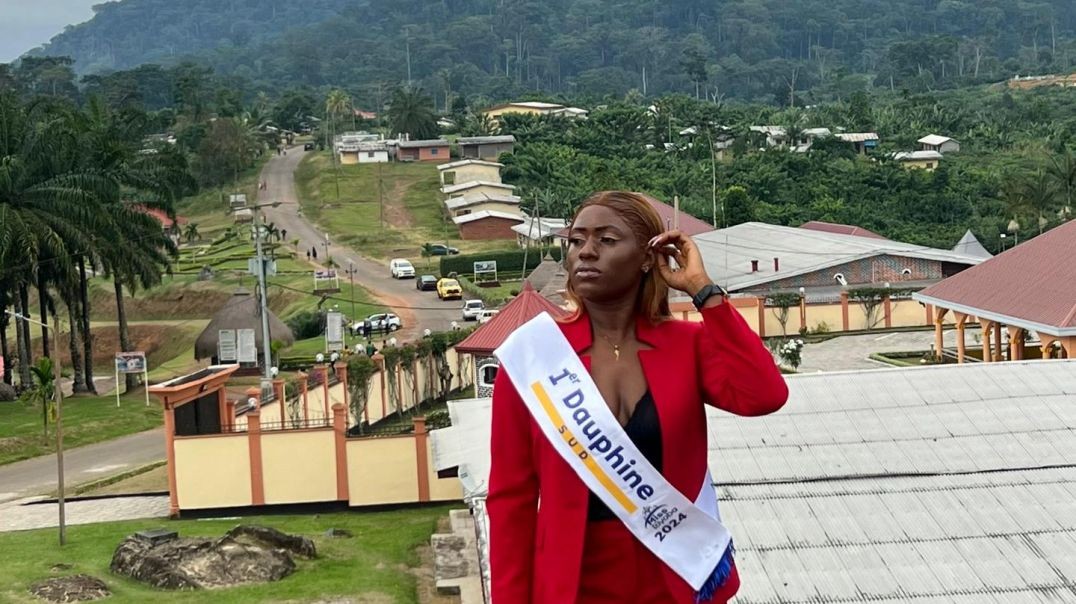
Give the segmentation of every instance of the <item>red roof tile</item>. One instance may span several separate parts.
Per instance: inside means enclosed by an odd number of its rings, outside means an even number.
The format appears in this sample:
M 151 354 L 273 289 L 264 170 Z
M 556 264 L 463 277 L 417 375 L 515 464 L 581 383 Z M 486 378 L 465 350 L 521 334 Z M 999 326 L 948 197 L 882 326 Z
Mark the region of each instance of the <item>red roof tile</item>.
M 1076 330 L 1076 252 L 1076 220 L 1058 227 L 921 291 L 915 297 L 926 302 L 936 301 L 942 306 L 955 305 L 974 315 L 979 312 L 1001 320 L 1005 318 L 1070 331 Z
M 799 228 L 810 230 L 869 238 L 887 240 L 887 238 L 864 228 L 858 226 L 824 222 L 820 221 L 809 221 L 800 226 Z
M 567 315 L 567 311 L 555 305 L 536 292 L 529 282 L 525 282 L 521 292 L 486 323 L 481 325 L 472 333 L 455 347 L 457 352 L 476 354 L 490 354 L 504 342 L 513 331 L 542 312 L 549 312 L 552 317 L 557 318 Z
M 167 215 L 165 211 L 158 209 L 140 205 L 137 205 L 132 208 L 141 213 L 151 216 L 156 219 L 162 224 L 162 228 L 167 229 L 172 227 L 174 222 L 180 224 L 184 224 L 188 222 L 186 218 L 179 216 L 175 216 L 175 221 Z

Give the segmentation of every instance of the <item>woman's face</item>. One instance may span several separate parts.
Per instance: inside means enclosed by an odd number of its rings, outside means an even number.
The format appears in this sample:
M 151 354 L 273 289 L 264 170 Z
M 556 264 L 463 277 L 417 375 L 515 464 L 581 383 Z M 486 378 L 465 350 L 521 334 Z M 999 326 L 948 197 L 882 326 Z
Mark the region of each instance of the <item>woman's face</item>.
M 569 233 L 568 259 L 567 266 L 570 280 L 574 290 L 582 299 L 593 302 L 612 302 L 636 295 L 642 275 L 642 267 L 651 263 L 644 242 L 639 240 L 627 223 L 611 207 L 592 205 L 580 210 Z

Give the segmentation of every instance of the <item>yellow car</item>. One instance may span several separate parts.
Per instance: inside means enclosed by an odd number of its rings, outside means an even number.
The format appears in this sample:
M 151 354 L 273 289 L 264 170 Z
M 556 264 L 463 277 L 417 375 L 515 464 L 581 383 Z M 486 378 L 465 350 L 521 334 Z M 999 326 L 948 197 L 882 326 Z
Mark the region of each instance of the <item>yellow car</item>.
M 455 299 L 457 300 L 462 299 L 462 289 L 459 283 L 456 279 L 447 278 L 443 278 L 438 280 L 436 288 L 438 297 L 443 300 Z

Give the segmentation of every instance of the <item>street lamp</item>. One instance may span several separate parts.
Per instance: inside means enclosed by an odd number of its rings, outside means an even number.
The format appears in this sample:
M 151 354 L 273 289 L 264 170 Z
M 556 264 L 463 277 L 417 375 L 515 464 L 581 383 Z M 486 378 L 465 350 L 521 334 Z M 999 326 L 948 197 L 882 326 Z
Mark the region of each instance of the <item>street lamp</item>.
M 258 219 L 260 214 L 258 210 L 264 207 L 271 207 L 275 208 L 282 204 L 278 201 L 274 201 L 236 209 L 250 209 L 254 211 L 254 222 L 256 249 L 258 269 L 257 276 L 261 293 L 260 300 L 261 322 L 263 341 L 263 356 L 262 360 L 263 372 L 261 383 L 261 389 L 262 393 L 268 392 L 271 388 L 272 377 L 271 370 L 272 361 L 270 343 L 270 337 L 267 302 L 267 280 L 265 272 L 265 260 L 263 255 L 262 238 L 262 229 Z
M 59 542 L 62 547 L 66 542 L 65 515 L 65 489 L 63 451 L 63 438 L 61 372 L 58 351 L 56 357 L 53 361 L 54 377 L 54 398 L 56 406 L 57 475 L 58 485 L 57 494 L 59 525 Z M 18 313 L 5 309 L 4 312 L 18 320 L 26 321 L 51 330 L 58 343 L 59 339 L 56 329 L 59 322 L 57 318 L 55 325 L 49 325 Z
M 1004 233 L 999 234 L 1001 242 L 1001 248 L 1003 252 L 1005 248 L 1005 242 L 1007 235 Z

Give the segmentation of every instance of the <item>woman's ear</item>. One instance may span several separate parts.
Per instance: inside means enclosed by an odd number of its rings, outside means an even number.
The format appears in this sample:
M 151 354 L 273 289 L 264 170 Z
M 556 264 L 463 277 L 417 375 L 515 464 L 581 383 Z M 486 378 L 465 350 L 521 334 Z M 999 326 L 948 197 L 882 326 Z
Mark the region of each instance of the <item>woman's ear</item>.
M 656 261 L 656 255 L 652 250 L 648 249 L 643 263 L 641 269 L 643 273 L 647 273 L 655 267 Z

